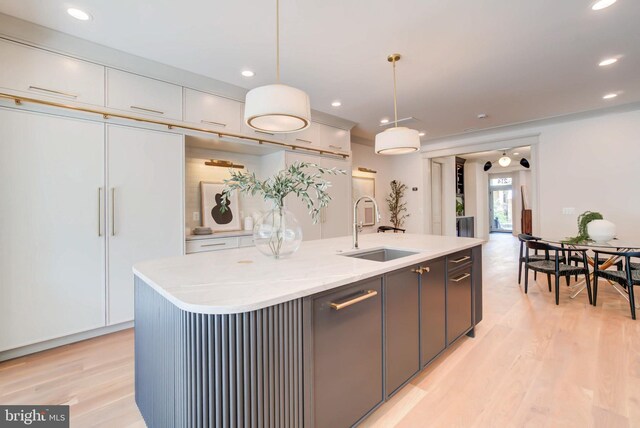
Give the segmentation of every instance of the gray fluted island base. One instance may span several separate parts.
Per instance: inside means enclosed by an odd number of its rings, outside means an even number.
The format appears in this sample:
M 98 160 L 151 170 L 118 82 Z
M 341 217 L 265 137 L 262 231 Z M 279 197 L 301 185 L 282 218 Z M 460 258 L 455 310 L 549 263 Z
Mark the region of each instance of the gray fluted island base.
M 148 427 L 303 427 L 302 320 L 302 298 L 266 308 L 241 314 L 221 315 L 196 314 L 179 309 L 136 276 L 135 283 L 135 367 L 136 401 Z

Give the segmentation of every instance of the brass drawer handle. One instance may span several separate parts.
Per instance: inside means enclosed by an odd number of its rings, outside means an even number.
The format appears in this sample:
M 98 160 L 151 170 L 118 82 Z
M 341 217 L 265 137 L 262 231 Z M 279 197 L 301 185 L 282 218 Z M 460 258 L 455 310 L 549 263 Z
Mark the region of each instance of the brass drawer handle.
M 469 256 L 464 256 L 458 259 L 450 261 L 457 264 L 467 260 L 469 260 L 472 258 Z
M 59 95 L 67 97 L 76 99 L 78 96 L 74 94 L 59 91 L 40 87 L 34 86 L 28 86 L 29 90 L 36 91 L 44 92 L 52 94 Z
M 224 123 L 217 122 L 213 121 L 201 120 L 201 123 L 205 124 L 209 124 L 219 126 L 225 127 L 228 126 Z
M 470 277 L 471 275 L 470 273 L 466 273 L 456 278 L 452 278 L 451 281 L 455 282 L 459 282 L 465 279 Z
M 131 105 L 130 108 L 133 109 L 156 114 L 164 115 L 164 112 L 162 111 L 146 108 L 132 105 Z
M 267 132 L 263 131 L 254 130 L 255 134 L 256 133 L 267 135 L 274 136 L 274 134 L 272 133 Z
M 420 275 L 426 272 L 430 272 L 430 267 L 424 267 L 420 266 L 419 268 L 410 270 L 412 271 L 412 272 L 420 274 Z
M 334 302 L 330 303 L 331 308 L 335 310 L 340 310 L 347 307 L 362 301 L 366 300 L 375 296 L 379 293 L 374 290 L 366 290 L 364 293 L 352 299 L 339 303 Z
M 341 150 L 343 147 L 342 146 L 330 145 L 329 146 L 329 147 L 334 149 Z
M 307 144 L 313 144 L 312 141 L 307 140 L 298 138 L 296 138 L 296 141 L 301 142 Z
M 224 246 L 228 244 L 226 243 L 213 243 L 211 244 L 204 244 L 200 246 L 203 247 L 207 247 L 220 246 Z

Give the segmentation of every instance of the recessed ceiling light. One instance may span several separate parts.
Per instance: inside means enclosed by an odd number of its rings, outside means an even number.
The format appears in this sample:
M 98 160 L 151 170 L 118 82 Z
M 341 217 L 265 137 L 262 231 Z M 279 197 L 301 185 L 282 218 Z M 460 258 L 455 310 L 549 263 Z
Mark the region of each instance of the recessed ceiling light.
M 592 10 L 596 11 L 599 10 L 604 9 L 614 4 L 618 0 L 597 0 L 592 6 Z
M 67 8 L 67 13 L 71 16 L 79 20 L 86 21 L 92 19 L 91 15 L 84 11 L 76 8 Z
M 385 124 L 389 123 L 389 119 L 383 118 L 385 119 L 381 119 L 380 122 L 381 124 Z
M 513 155 L 517 155 L 516 156 L 520 154 L 519 152 L 514 152 Z
M 485 113 L 481 113 L 477 115 L 477 118 L 480 119 L 486 119 L 488 116 L 489 115 Z
M 619 60 L 616 58 L 607 58 L 609 59 L 602 60 L 599 64 L 600 67 L 611 65 L 617 62 Z
M 254 77 L 255 75 L 255 73 L 253 71 L 249 70 L 243 70 L 241 73 L 242 76 L 245 77 L 249 78 L 250 77 Z
M 333 101 L 331 104 L 332 107 L 340 107 L 342 105 L 340 101 Z
M 604 94 L 603 99 L 607 100 L 608 99 L 612 99 L 618 96 L 617 95 L 616 93 L 610 93 L 605 95 Z
M 425 132 L 420 132 L 417 134 L 421 137 L 425 136 L 426 135 Z

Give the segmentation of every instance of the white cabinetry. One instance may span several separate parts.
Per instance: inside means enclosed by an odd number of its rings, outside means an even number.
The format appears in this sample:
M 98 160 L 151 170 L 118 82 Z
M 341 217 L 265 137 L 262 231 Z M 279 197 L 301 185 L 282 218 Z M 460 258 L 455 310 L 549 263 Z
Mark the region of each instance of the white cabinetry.
M 207 129 L 225 131 L 232 133 L 241 133 L 241 117 L 243 104 L 237 101 L 186 88 L 184 89 L 185 111 L 185 121 L 193 123 Z
M 105 96 L 104 91 L 104 67 L 99 65 L 4 40 L 0 40 L 0 56 L 2 63 L 0 70 L 0 87 L 29 94 L 33 97 L 50 97 L 59 101 L 64 100 L 97 105 L 104 105 Z
M 351 201 L 351 162 L 347 160 L 328 158 L 304 154 L 286 152 L 286 163 L 287 167 L 295 162 L 303 162 L 314 163 L 326 168 L 335 168 L 346 170 L 346 175 L 326 175 L 325 178 L 332 183 L 329 193 L 332 199 L 328 207 L 323 209 L 318 223 L 314 224 L 306 204 L 294 195 L 289 195 L 285 200 L 285 207 L 293 213 L 303 229 L 303 240 L 311 240 L 349 235 L 350 214 L 349 209 Z
M 151 116 L 171 119 L 182 120 L 182 87 L 157 80 L 118 70 L 107 68 L 107 93 L 106 106 L 112 108 Z
M 303 147 L 321 148 L 322 144 L 321 146 L 319 131 L 319 124 L 312 122 L 309 127 L 304 130 L 292 133 L 286 135 L 287 142 Z
M 140 261 L 181 255 L 183 248 L 183 207 L 182 197 L 183 175 L 183 136 L 175 134 L 111 125 L 107 129 L 108 175 L 108 266 L 108 325 L 133 320 L 133 280 L 132 265 Z
M 322 147 L 330 151 L 346 152 L 350 152 L 350 132 L 342 129 L 322 124 L 318 124 L 318 132 L 319 136 L 318 138 Z
M 100 327 L 105 325 L 104 224 L 104 124 L 12 110 L 0 109 L 0 270 L 0 351 L 68 335 Z

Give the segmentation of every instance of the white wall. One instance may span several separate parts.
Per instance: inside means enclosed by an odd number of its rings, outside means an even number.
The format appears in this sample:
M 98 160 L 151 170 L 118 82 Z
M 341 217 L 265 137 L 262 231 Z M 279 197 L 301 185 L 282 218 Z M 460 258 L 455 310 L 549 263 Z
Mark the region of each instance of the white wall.
M 640 199 L 638 195 L 638 180 L 635 175 L 640 154 L 640 110 L 604 112 L 597 116 L 574 119 L 563 122 L 546 122 L 475 135 L 440 140 L 430 144 L 429 149 L 454 151 L 470 153 L 469 147 L 499 145 L 508 140 L 537 136 L 537 143 L 532 146 L 532 167 L 530 187 L 530 193 L 537 196 L 537 209 L 533 210 L 534 222 L 534 233 L 548 237 L 563 237 L 577 234 L 577 216 L 586 210 L 599 211 L 618 226 L 618 236 L 625 239 L 640 241 L 640 229 L 637 224 L 640 217 Z M 575 208 L 575 215 L 562 215 L 562 207 Z

